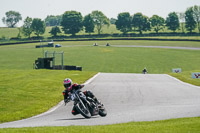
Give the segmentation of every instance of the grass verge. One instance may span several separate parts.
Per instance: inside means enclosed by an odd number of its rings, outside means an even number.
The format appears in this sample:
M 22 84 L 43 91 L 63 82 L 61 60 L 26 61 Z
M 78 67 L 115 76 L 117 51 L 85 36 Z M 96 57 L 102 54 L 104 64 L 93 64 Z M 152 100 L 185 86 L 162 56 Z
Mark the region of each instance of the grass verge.
M 183 118 L 179 119 L 174 119 L 161 121 L 147 122 L 133 122 L 121 124 L 108 125 L 100 126 L 78 126 L 58 127 L 45 127 L 25 128 L 18 128 L 0 129 L 0 133 L 22 133 L 20 132 L 27 133 L 52 133 L 56 132 L 63 133 L 69 132 L 70 133 L 108 133 L 106 132 L 113 133 L 162 133 L 199 133 L 200 131 L 200 118 Z
M 172 73 L 168 74 L 170 75 L 177 78 L 178 79 L 182 81 L 193 85 L 200 86 L 200 79 L 192 79 L 192 78 L 191 74 L 196 72 L 200 72 L 200 70 L 195 70 L 191 71 L 187 71 L 180 73 Z

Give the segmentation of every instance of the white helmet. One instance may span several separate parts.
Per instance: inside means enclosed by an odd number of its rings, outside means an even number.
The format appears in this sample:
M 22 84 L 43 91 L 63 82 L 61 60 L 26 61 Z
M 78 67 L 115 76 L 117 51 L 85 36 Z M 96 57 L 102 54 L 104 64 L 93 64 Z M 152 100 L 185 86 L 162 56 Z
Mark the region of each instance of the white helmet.
M 66 78 L 63 83 L 64 86 L 67 90 L 70 86 L 71 88 L 71 86 L 73 83 L 71 79 L 67 78 Z

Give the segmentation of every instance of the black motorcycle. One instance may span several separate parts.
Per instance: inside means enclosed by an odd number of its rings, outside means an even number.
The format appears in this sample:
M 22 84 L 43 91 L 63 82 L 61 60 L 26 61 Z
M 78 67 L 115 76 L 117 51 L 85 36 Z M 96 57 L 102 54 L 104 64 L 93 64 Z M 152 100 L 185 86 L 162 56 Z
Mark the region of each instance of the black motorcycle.
M 73 91 L 68 98 L 68 100 L 66 100 L 65 104 L 71 100 L 74 101 L 74 106 L 77 111 L 83 116 L 86 118 L 91 118 L 91 116 L 99 115 L 103 117 L 105 117 L 107 114 L 107 112 L 104 106 L 102 105 L 104 104 L 99 104 L 95 102 L 92 98 L 88 97 L 85 96 L 83 92 L 79 89 L 77 90 L 73 90 Z M 65 95 L 64 93 L 63 95 Z

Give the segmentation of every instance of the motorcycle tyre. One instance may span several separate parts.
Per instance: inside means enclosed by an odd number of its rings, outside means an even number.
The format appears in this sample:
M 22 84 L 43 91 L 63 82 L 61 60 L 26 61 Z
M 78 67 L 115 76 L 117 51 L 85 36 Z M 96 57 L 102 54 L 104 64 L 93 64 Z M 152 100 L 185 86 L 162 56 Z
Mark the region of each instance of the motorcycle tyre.
M 88 119 L 91 118 L 91 115 L 89 110 L 87 106 L 86 104 L 86 106 L 88 111 L 87 115 L 84 111 L 83 112 L 79 105 L 81 103 L 79 103 L 74 107 L 76 108 L 78 112 L 80 112 L 81 115 Z
M 105 108 L 103 109 L 99 109 L 99 114 L 101 117 L 105 117 L 107 114 L 107 112 Z

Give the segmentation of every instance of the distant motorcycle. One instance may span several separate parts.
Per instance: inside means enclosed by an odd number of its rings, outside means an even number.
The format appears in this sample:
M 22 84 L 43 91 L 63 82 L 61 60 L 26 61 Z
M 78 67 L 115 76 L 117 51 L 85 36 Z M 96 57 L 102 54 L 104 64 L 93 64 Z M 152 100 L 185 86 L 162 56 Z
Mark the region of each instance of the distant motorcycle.
M 147 71 L 145 67 L 142 72 L 143 74 L 147 74 Z
M 91 116 L 99 115 L 103 117 L 105 117 L 107 114 L 107 112 L 104 106 L 102 105 L 104 104 L 99 105 L 91 98 L 90 97 L 86 97 L 83 92 L 79 89 L 77 90 L 73 90 L 73 91 L 69 97 L 68 98 L 67 102 L 65 102 L 65 104 L 70 101 L 74 101 L 74 106 L 79 113 L 86 118 L 91 118 Z

